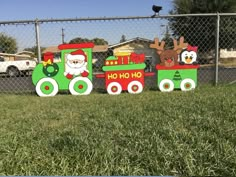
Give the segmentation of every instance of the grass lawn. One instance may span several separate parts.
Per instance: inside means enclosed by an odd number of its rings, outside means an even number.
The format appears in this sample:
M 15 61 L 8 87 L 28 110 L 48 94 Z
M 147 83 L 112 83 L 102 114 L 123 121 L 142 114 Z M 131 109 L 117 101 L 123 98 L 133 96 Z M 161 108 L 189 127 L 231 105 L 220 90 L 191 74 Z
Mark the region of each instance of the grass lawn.
M 60 95 L 50 98 L 41 98 L 35 95 L 1 95 L 0 110 L 0 175 L 163 175 L 236 176 L 236 85 L 226 85 L 217 87 L 207 86 L 199 86 L 196 90 L 189 92 L 176 91 L 169 93 L 162 93 L 158 91 L 145 91 L 137 96 L 126 93 L 115 96 L 95 92 L 87 96 Z

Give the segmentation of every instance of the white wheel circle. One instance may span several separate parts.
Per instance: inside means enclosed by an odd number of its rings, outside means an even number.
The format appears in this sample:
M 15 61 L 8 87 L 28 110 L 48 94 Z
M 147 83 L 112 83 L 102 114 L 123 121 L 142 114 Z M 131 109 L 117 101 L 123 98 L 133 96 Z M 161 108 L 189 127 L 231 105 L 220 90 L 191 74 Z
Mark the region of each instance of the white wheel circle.
M 113 95 L 117 95 L 121 93 L 122 89 L 121 85 L 117 82 L 112 82 L 107 86 L 107 90 L 108 94 Z
M 137 81 L 133 81 L 129 83 L 127 88 L 128 92 L 132 94 L 136 94 L 141 93 L 143 89 L 143 84 L 142 86 L 141 82 Z
M 90 94 L 93 88 L 93 85 L 91 81 L 86 77 L 77 77 L 73 79 L 70 82 L 69 86 L 69 90 L 72 95 L 86 95 Z
M 164 79 L 160 82 L 159 87 L 160 91 L 165 92 L 170 92 L 174 90 L 174 84 L 172 80 L 168 79 Z
M 196 85 L 194 81 L 191 79 L 185 79 L 181 82 L 180 87 L 182 91 L 189 91 L 195 89 Z
M 38 95 L 42 97 L 55 96 L 58 92 L 58 85 L 56 81 L 54 79 L 50 78 L 42 78 L 44 79 L 40 79 L 36 85 L 36 91 Z

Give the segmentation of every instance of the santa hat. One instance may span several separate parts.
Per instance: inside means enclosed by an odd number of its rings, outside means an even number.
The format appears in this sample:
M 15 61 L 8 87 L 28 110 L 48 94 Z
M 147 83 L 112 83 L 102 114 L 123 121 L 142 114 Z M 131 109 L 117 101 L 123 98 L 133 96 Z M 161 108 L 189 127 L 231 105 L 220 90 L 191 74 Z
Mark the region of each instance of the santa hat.
M 70 60 L 78 59 L 83 60 L 86 62 L 87 62 L 87 57 L 84 52 L 84 51 L 79 49 L 79 50 L 74 51 L 67 55 L 67 59 Z

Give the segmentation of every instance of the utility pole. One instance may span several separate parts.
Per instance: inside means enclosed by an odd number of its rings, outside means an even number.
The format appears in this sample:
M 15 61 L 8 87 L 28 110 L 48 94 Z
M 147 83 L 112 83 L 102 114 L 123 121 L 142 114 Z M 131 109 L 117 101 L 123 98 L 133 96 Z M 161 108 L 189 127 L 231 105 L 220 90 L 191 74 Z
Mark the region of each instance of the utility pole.
M 62 39 L 62 44 L 66 43 L 65 42 L 64 39 L 65 33 L 64 35 L 64 30 L 66 29 L 62 28 L 62 35 L 61 33 Z

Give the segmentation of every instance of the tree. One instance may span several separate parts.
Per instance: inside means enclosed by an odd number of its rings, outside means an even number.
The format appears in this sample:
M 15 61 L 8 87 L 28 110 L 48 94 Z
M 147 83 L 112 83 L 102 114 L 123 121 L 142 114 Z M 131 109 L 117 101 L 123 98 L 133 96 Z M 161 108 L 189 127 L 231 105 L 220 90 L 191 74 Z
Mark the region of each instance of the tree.
M 177 70 L 174 75 L 173 78 L 173 80 L 177 81 L 182 80 L 181 76 L 178 70 Z
M 123 35 L 121 37 L 120 43 L 125 42 L 126 41 L 126 37 L 127 36 Z
M 72 39 L 69 43 L 71 44 L 74 43 L 81 43 L 92 42 L 96 45 L 106 45 L 109 43 L 107 41 L 101 38 L 95 38 L 91 40 L 90 39 L 77 37 L 77 38 Z
M 17 52 L 17 44 L 16 39 L 13 38 L 13 37 L 5 35 L 4 33 L 0 33 L 0 52 L 6 53 L 10 53 L 12 54 Z
M 164 48 L 167 49 L 172 49 L 173 47 L 173 38 L 172 40 L 171 35 L 169 31 L 169 27 L 167 25 L 166 27 L 166 31 L 164 37 L 163 36 L 162 41 L 165 41 L 165 45 Z
M 71 42 L 69 42 L 70 44 L 75 43 L 79 43 L 92 42 L 88 39 L 86 38 L 82 38 L 79 37 L 75 38 L 69 41 Z
M 94 38 L 93 40 L 92 38 L 92 43 L 93 41 L 95 45 L 106 45 L 109 43 L 107 41 L 101 38 Z
M 236 1 L 234 0 L 173 0 L 174 8 L 171 12 L 173 14 L 191 14 L 210 13 L 217 13 L 215 12 L 222 13 L 227 13 L 225 12 L 231 13 L 236 12 Z
M 191 17 L 187 16 L 185 17 L 178 17 L 170 19 L 170 26 L 173 32 L 176 37 L 184 36 L 186 41 L 192 45 L 198 45 L 200 51 L 208 51 L 215 48 L 216 30 L 216 17 Z M 227 13 L 236 12 L 236 0 L 173 0 L 174 8 L 170 13 L 173 14 L 191 14 L 216 13 L 216 12 L 223 13 Z M 236 25 L 236 18 L 227 19 L 227 21 L 221 20 L 220 39 L 220 47 L 223 48 L 231 47 L 228 45 L 235 45 L 236 41 L 236 36 L 232 34 L 234 34 L 235 29 L 230 28 L 227 24 Z M 226 36 L 229 42 L 225 42 Z

